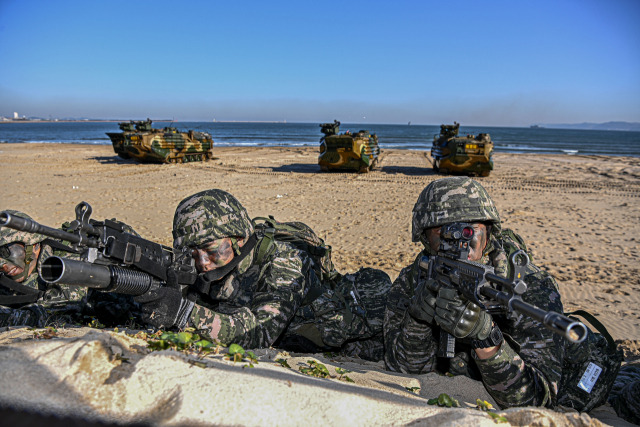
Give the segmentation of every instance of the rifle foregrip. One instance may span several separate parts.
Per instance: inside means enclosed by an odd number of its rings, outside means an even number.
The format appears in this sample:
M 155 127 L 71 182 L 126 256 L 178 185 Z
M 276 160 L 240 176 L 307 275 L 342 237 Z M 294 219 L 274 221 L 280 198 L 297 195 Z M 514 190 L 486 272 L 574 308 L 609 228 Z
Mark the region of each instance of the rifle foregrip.
M 68 259 L 54 256 L 46 258 L 41 267 L 41 277 L 47 282 L 75 286 L 80 286 L 98 289 L 102 291 L 133 295 L 141 295 L 149 291 L 155 279 L 150 275 L 140 271 L 128 269 L 114 265 L 98 265 L 87 262 Z

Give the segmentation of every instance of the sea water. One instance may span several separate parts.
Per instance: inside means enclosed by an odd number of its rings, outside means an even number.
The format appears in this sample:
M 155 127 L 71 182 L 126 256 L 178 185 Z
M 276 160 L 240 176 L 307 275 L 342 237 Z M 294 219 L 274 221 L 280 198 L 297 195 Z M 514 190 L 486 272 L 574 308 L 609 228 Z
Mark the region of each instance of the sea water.
M 460 126 L 460 135 L 484 133 L 489 133 L 495 145 L 495 152 L 632 156 L 640 156 L 640 132 L 538 128 L 496 127 Z M 209 132 L 213 136 L 215 146 L 317 146 L 322 135 L 318 123 L 271 123 L 237 122 L 154 122 L 154 127 L 172 126 L 184 131 L 192 129 Z M 107 132 L 121 132 L 116 122 L 25 122 L 21 123 L 0 123 L 0 142 L 15 143 L 30 143 L 35 142 L 111 145 Z M 389 148 L 413 150 L 430 150 L 433 139 L 440 131 L 440 125 L 415 125 L 365 124 L 343 123 L 340 127 L 340 132 L 366 130 L 378 135 L 381 148 Z

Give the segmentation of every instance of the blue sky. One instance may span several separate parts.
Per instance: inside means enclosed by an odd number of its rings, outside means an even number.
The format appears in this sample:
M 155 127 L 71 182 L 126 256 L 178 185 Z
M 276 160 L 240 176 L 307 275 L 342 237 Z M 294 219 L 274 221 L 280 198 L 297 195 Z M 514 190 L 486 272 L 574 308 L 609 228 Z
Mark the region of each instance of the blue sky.
M 172 118 L 176 120 L 285 120 L 293 122 L 326 122 L 336 118 L 344 122 L 437 124 L 456 120 L 466 125 L 527 126 L 533 123 L 563 123 L 621 121 L 640 121 L 640 0 L 386 1 L 116 1 L 96 0 L 68 1 L 0 0 L 0 114 L 48 117 L 135 118 Z

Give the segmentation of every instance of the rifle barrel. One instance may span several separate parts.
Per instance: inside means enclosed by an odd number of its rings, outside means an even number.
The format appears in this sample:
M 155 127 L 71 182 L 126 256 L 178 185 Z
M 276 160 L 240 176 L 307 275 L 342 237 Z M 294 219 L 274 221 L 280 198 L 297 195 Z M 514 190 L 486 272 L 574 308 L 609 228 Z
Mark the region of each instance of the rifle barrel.
M 504 306 L 520 313 L 524 314 L 541 323 L 547 328 L 556 333 L 563 336 L 570 341 L 577 343 L 582 342 L 586 337 L 588 332 L 586 326 L 581 322 L 572 319 L 559 313 L 551 311 L 546 311 L 525 302 L 518 298 L 514 298 L 508 294 L 489 287 L 481 287 L 480 293 Z
M 82 236 L 67 232 L 40 224 L 30 219 L 17 216 L 3 210 L 0 214 L 0 226 L 7 227 L 15 230 L 41 234 L 45 236 L 60 240 L 64 240 L 72 243 L 73 244 L 84 244 L 90 247 L 99 247 L 99 241 L 95 239 L 86 236 Z

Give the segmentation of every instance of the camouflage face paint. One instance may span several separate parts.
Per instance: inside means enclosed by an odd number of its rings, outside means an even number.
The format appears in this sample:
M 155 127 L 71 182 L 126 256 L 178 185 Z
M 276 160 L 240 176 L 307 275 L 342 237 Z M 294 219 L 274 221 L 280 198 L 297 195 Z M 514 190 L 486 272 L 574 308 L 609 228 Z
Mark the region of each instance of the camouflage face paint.
M 440 244 L 440 237 L 441 227 L 436 227 L 425 230 L 424 235 L 429 247 L 433 252 L 434 254 L 438 251 Z
M 468 259 L 472 261 L 479 261 L 482 257 L 484 248 L 486 247 L 488 241 L 488 237 L 489 233 L 486 225 L 481 223 L 473 223 L 472 226 L 474 230 L 474 234 L 469 244 L 470 251 L 469 254 Z
M 199 248 L 193 249 L 192 252 L 192 256 L 196 263 L 196 267 L 199 272 L 203 272 L 210 271 L 217 268 L 223 267 L 233 260 L 234 254 L 232 239 L 228 237 L 226 238 L 218 239 L 208 243 Z M 237 244 L 241 247 L 244 243 L 244 239 L 239 239 Z
M 10 264 L 24 270 L 26 263 L 26 255 L 25 244 L 18 242 L 14 242 L 0 247 L 0 266 L 2 266 L 2 269 L 6 274 L 5 265 Z

